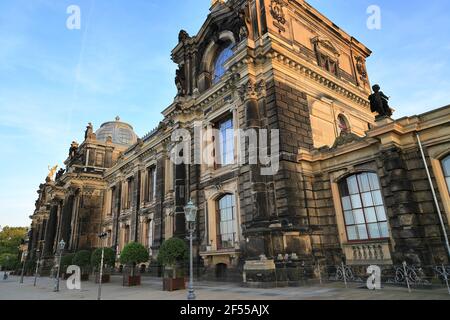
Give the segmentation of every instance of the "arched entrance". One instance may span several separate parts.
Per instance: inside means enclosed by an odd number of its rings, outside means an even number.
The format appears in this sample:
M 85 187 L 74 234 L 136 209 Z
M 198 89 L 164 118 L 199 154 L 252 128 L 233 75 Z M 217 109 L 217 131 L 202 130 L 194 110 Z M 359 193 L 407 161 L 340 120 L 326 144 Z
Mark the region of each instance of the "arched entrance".
M 227 278 L 227 265 L 222 263 L 218 263 L 220 264 L 217 264 L 215 269 L 216 279 L 219 280 L 226 280 Z

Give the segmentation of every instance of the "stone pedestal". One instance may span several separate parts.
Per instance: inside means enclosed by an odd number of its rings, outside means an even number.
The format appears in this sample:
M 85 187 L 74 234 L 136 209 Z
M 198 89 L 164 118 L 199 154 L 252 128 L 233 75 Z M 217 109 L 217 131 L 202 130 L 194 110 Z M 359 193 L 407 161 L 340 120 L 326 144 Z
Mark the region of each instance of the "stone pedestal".
M 247 287 L 258 288 L 272 288 L 276 287 L 276 266 L 274 260 L 250 260 L 245 263 L 244 267 L 243 280 L 243 285 Z
M 382 126 L 393 123 L 395 121 L 391 118 L 386 116 L 377 116 L 375 120 L 377 126 Z

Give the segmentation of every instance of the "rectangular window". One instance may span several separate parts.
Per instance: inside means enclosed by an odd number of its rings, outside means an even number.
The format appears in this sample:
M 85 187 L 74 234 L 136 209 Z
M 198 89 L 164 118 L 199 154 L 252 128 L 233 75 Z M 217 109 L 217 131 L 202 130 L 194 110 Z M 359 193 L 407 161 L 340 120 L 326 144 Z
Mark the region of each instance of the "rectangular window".
M 148 169 L 147 170 L 145 188 L 145 198 L 144 198 L 146 202 L 150 202 L 154 201 L 156 194 L 156 166 L 155 168 L 154 166 Z
M 217 249 L 230 249 L 234 247 L 236 240 L 236 232 L 235 199 L 234 195 L 229 194 L 225 195 L 217 201 Z
M 229 165 L 234 164 L 234 132 L 233 121 L 232 117 L 229 117 L 216 123 L 215 127 L 217 131 L 215 139 L 215 153 L 216 167 L 225 166 Z
M 132 183 L 133 185 L 133 178 L 129 178 L 127 182 L 127 187 L 126 204 L 126 209 L 130 209 L 131 207 L 131 203 L 133 188 Z
M 377 175 L 373 173 L 363 173 L 350 176 L 339 183 L 339 188 L 343 210 L 348 240 L 351 241 L 381 239 L 389 238 L 389 233 L 386 213 L 379 184 Z
M 100 167 L 104 167 L 104 154 L 102 153 L 96 153 L 96 161 L 95 166 Z

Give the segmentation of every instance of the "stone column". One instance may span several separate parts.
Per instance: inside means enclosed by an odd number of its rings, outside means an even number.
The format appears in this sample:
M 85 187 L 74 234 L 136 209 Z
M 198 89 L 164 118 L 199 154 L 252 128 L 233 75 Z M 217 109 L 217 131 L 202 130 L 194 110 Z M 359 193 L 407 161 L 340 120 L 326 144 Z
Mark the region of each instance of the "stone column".
M 140 200 L 141 188 L 141 171 L 139 170 L 134 173 L 132 182 L 133 180 L 132 195 L 128 195 L 131 197 L 131 209 L 132 207 L 130 226 L 130 240 L 137 242 L 138 240 L 138 225 L 139 221 L 138 218 L 140 207 L 141 198 Z
M 111 241 L 113 245 L 113 249 L 116 250 L 118 246 L 119 242 L 119 219 L 121 208 L 121 200 L 122 196 L 121 194 L 122 190 L 121 185 L 122 187 L 122 182 L 118 182 L 114 187 L 113 193 L 112 196 L 112 202 L 113 206 L 112 208 L 113 222 L 113 226 L 111 238 Z
M 269 226 L 268 218 L 269 214 L 266 178 L 261 175 L 261 165 L 258 159 L 260 140 L 255 148 L 246 148 L 247 141 L 240 141 L 241 145 L 240 148 L 246 152 L 245 157 L 249 164 L 241 168 L 240 182 L 243 193 L 242 203 L 250 203 L 240 209 L 245 214 L 246 220 L 246 230 L 245 235 L 248 239 L 247 246 L 247 251 L 249 258 L 256 258 L 267 252 L 269 230 L 263 231 Z M 258 100 L 258 95 L 260 84 L 257 85 L 253 80 L 250 80 L 240 88 L 241 100 L 244 104 L 245 116 L 244 128 L 247 132 L 254 131 L 258 137 L 261 127 L 261 109 Z M 248 197 L 250 201 L 244 201 Z
M 71 234 L 72 226 L 71 227 L 73 209 L 74 201 L 74 194 L 73 196 L 72 194 L 67 197 L 63 207 L 62 215 L 61 220 L 61 227 L 59 241 L 63 240 L 67 243 L 69 243 Z
M 44 253 L 48 256 L 54 255 L 53 254 L 53 246 L 56 234 L 57 222 L 57 214 L 58 208 L 55 204 L 51 206 L 50 213 L 47 225 L 47 229 L 45 235 L 45 242 Z
M 157 249 L 161 246 L 163 239 L 163 229 L 164 225 L 163 221 L 164 215 L 164 204 L 166 184 L 165 186 L 166 171 L 170 169 L 165 167 L 168 165 L 172 165 L 172 163 L 166 159 L 168 159 L 166 154 L 158 155 L 157 161 L 156 172 L 156 190 L 154 222 L 154 232 L 153 243 L 148 246 L 152 248 Z
M 385 197 L 391 231 L 393 237 L 395 241 L 395 251 L 393 255 L 395 264 L 400 264 L 405 261 L 410 264 L 419 265 L 425 262 L 428 254 L 428 246 L 424 241 L 424 236 L 423 229 L 420 225 L 418 214 L 420 210 L 418 205 L 414 198 L 414 192 L 412 184 L 408 176 L 407 168 L 402 156 L 402 151 L 395 147 L 382 152 L 381 156 L 384 175 L 382 178 L 383 190 Z

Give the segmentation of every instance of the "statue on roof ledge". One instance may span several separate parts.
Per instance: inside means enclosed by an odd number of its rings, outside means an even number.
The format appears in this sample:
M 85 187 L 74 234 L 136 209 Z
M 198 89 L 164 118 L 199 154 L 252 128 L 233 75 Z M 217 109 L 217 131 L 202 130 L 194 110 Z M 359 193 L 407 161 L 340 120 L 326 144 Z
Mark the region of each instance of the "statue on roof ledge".
M 69 150 L 69 158 L 72 159 L 75 157 L 79 147 L 78 143 L 75 141 L 73 141 Z
M 93 127 L 92 123 L 89 122 L 87 127 L 86 128 L 85 135 L 85 139 L 88 139 L 93 133 Z
M 380 91 L 381 87 L 377 84 L 372 87 L 374 93 L 369 96 L 370 105 L 372 113 L 378 113 L 377 119 L 383 118 L 390 117 L 393 115 L 392 110 L 389 106 L 389 97 L 385 95 L 382 91 Z

